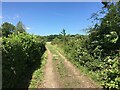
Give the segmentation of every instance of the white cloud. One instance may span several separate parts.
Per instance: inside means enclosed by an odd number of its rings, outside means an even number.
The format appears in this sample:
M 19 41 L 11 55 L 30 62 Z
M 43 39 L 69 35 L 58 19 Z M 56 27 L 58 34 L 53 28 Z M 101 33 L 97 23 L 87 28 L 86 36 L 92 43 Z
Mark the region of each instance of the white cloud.
M 4 18 L 2 17 L 4 16 L 0 16 L 0 19 Z
M 12 19 L 14 20 L 20 17 L 19 15 L 15 15 Z
M 32 29 L 30 27 L 26 27 L 27 30 Z
M 19 18 L 19 15 L 17 15 L 16 18 Z

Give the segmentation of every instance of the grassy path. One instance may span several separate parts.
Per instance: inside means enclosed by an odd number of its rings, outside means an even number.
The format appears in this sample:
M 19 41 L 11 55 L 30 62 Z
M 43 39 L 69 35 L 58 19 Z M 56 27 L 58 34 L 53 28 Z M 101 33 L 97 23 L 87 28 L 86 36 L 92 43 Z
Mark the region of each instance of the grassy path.
M 45 69 L 45 77 L 44 75 L 45 78 L 44 83 L 44 87 L 48 88 L 52 87 L 50 88 L 57 88 L 58 86 L 56 80 L 57 79 L 55 75 L 54 71 L 53 67 L 54 69 L 53 64 L 52 60 L 53 58 L 53 57 L 51 53 L 47 47 L 46 48 L 48 53 L 48 57 Z
M 98 88 L 97 84 L 96 86 L 95 83 L 93 81 L 83 74 L 68 61 L 58 50 L 57 52 L 57 49 L 49 43 L 47 43 L 46 48 L 47 48 L 48 56 L 47 63 L 45 67 L 44 78 L 44 87 L 49 88 Z

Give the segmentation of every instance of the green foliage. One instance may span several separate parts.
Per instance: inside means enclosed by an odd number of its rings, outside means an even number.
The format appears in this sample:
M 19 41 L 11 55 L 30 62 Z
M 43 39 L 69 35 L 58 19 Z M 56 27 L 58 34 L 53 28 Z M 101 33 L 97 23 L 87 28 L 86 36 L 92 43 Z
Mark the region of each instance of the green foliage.
M 105 54 L 113 53 L 112 52 L 116 50 L 120 50 L 120 29 L 119 31 L 120 27 L 120 12 L 119 8 L 120 6 L 120 2 L 112 4 L 110 4 L 109 7 L 105 7 L 107 8 L 106 14 L 102 19 L 101 17 L 99 25 L 98 23 L 90 30 L 89 39 L 89 44 L 90 42 L 89 48 L 91 48 L 90 52 L 91 51 L 94 50 L 97 46 L 101 46 L 99 47 L 101 48 L 105 51 L 102 52 Z M 103 14 L 105 14 L 104 12 Z
M 42 41 L 38 41 L 36 36 L 27 34 L 28 33 L 20 33 L 17 35 L 13 34 L 8 37 L 9 38 L 3 37 L 2 50 L 2 71 L 3 75 L 2 79 L 3 77 L 2 84 L 3 88 L 13 87 L 17 87 L 22 80 L 21 79 L 21 78 L 29 69 L 30 68 L 35 65 L 36 62 L 40 60 L 41 57 L 45 50 L 45 43 Z
M 63 49 L 65 54 L 66 54 L 67 58 L 69 58 L 73 62 L 77 62 L 82 66 L 86 68 L 91 72 L 96 73 L 96 74 L 98 78 L 96 78 L 96 81 L 100 81 L 98 82 L 105 88 L 114 88 L 118 89 L 120 85 L 120 71 L 119 73 L 120 61 L 119 54 L 117 54 L 113 53 L 107 56 L 103 56 L 102 51 L 103 53 L 103 49 L 100 49 L 102 48 L 98 46 L 90 53 L 89 49 L 87 49 L 88 47 L 87 41 L 90 40 L 86 37 L 88 36 L 78 36 L 78 35 L 73 38 L 74 37 L 69 37 L 69 41 L 64 45 L 65 44 L 60 44 L 59 40 L 56 39 L 51 43 L 56 44 Z M 61 43 L 63 43 L 62 41 Z M 55 42 L 56 40 L 56 43 Z
M 98 60 L 98 62 L 99 70 L 96 69 L 97 72 L 101 74 L 100 75 L 101 85 L 106 88 L 114 88 L 118 89 L 120 85 L 120 79 L 119 81 L 120 75 L 119 70 L 120 64 L 119 60 L 120 60 L 119 56 L 120 44 L 120 12 L 119 6 L 120 8 L 120 2 L 116 3 L 112 3 L 108 5 L 110 6 L 105 8 L 107 8 L 107 12 L 106 14 L 101 20 L 100 24 L 96 24 L 90 31 L 88 42 L 89 42 L 88 47 L 88 53 L 95 58 L 95 59 L 93 60 L 97 61 Z M 94 63 L 93 65 L 95 65 Z
M 2 37 L 2 28 L 0 26 L 0 37 Z
M 66 36 L 66 32 L 64 28 L 61 33 L 61 35 Z
M 49 42 L 56 38 L 57 37 L 59 36 L 55 34 L 56 35 L 52 35 L 44 36 L 44 38 L 45 38 L 47 42 Z
M 17 25 L 18 26 L 14 26 L 13 24 L 6 22 L 1 25 L 0 30 L 0 37 L 2 36 L 5 37 L 9 37 L 7 36 L 13 33 L 17 34 L 20 33 L 27 32 L 25 31 L 26 29 L 22 22 L 20 20 Z
M 29 88 L 38 88 L 38 86 L 40 86 L 44 78 L 44 70 L 47 59 L 48 55 L 47 57 L 47 51 L 44 52 L 46 53 L 44 53 L 40 62 L 42 64 L 40 64 L 38 69 L 34 71 L 34 74 L 33 72 L 32 78 L 30 83 Z M 42 85 L 42 87 L 43 87 L 43 86 Z
M 60 39 L 56 37 L 56 38 L 53 39 L 51 44 L 58 44 L 62 41 Z
M 55 44 L 56 44 L 64 50 L 64 52 L 69 59 L 73 61 L 71 62 L 76 62 L 80 64 L 82 66 L 88 69 L 90 72 L 95 73 L 96 73 L 96 81 L 100 81 L 99 82 L 103 88 L 112 89 L 120 89 L 120 2 L 116 2 L 118 3 L 104 3 L 104 7 L 102 11 L 100 11 L 100 14 L 104 14 L 106 15 L 102 18 L 97 17 L 99 16 L 98 14 L 94 14 L 95 16 L 95 20 L 98 20 L 99 22 L 100 23 L 96 23 L 93 28 L 90 28 L 88 36 L 75 35 L 75 36 L 70 35 L 66 35 L 66 42 L 65 44 L 62 40 L 60 40 L 64 38 L 64 35 L 63 35 L 61 39 L 58 39 L 54 39 L 52 43 Z
M 1 32 L 1 36 L 4 35 L 2 36 L 8 37 L 8 35 L 13 33 L 15 30 L 15 26 L 10 23 L 6 22 L 2 24 L 1 26 L 0 32 Z M 2 33 L 1 31 L 2 30 Z
M 104 60 L 104 62 L 101 68 L 103 68 L 101 72 L 101 79 L 100 77 L 102 84 L 100 85 L 102 85 L 106 88 L 118 88 L 116 89 L 120 88 L 120 73 L 119 69 L 120 65 L 120 61 L 119 63 L 120 58 L 116 55 L 115 57 L 107 56 Z
M 61 37 L 62 35 L 62 40 L 65 45 L 66 43 L 66 31 L 67 30 L 63 29 L 60 35 Z
M 19 21 L 16 26 L 16 32 L 14 33 L 19 33 L 17 32 L 22 33 L 26 31 L 26 29 L 24 25 L 21 21 Z

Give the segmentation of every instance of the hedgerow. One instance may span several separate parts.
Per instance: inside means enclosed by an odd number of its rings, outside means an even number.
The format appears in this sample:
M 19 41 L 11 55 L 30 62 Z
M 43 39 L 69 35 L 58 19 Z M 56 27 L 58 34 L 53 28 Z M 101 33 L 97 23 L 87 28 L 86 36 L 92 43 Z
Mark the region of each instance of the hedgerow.
M 40 59 L 43 54 L 45 50 L 45 43 L 42 39 L 40 40 L 39 38 L 39 41 L 37 36 L 36 38 L 36 36 L 25 33 L 20 33 L 16 35 L 14 33 L 10 35 L 6 38 L 6 37 L 1 38 L 3 39 L 2 46 L 2 75 L 3 73 L 2 78 L 3 79 L 2 86 L 4 88 L 11 88 L 18 87 L 21 81 L 22 81 L 22 80 L 21 76 L 22 77 L 31 69 L 29 68 L 33 69 L 31 68 L 36 64 L 34 63 L 38 63 L 36 62 L 41 60 Z
M 68 58 L 74 62 L 77 62 L 82 66 L 86 68 L 91 72 L 96 73 L 96 76 L 97 74 L 99 78 L 96 78 L 96 81 L 97 79 L 102 87 L 103 85 L 103 88 L 110 88 L 119 89 L 120 87 L 120 70 L 119 72 L 120 64 L 120 53 L 108 55 L 104 57 L 102 57 L 99 55 L 99 51 L 100 53 L 101 49 L 96 49 L 96 51 L 92 54 L 91 55 L 92 50 L 91 52 L 87 49 L 88 45 L 85 43 L 87 43 L 85 37 L 81 38 L 75 37 L 73 38 L 69 38 L 69 41 L 64 45 L 65 44 L 60 44 L 60 46 L 57 42 L 57 45 L 62 49 L 63 49 L 64 52 L 67 57 Z M 54 43 L 51 44 L 55 44 L 55 42 L 56 41 L 53 41 Z
M 106 15 L 102 18 L 96 17 L 99 22 L 100 23 L 97 23 L 92 27 L 89 29 L 89 35 L 85 35 L 83 36 L 79 35 L 75 35 L 73 38 L 72 35 L 66 35 L 65 30 L 62 35 L 63 37 L 59 39 L 60 40 L 54 39 L 52 42 L 52 44 L 56 44 L 64 50 L 64 52 L 69 59 L 75 62 L 77 62 L 82 66 L 86 68 L 91 72 L 96 73 L 97 76 L 96 81 L 99 81 L 100 85 L 104 87 L 102 88 L 113 89 L 120 89 L 120 2 L 116 2 L 118 3 L 109 3 L 107 7 L 105 9 L 101 10 L 99 14 L 104 14 Z M 96 14 L 94 14 L 98 16 L 100 15 Z M 59 40 L 59 44 L 58 42 Z M 106 12 L 108 13 L 105 13 Z

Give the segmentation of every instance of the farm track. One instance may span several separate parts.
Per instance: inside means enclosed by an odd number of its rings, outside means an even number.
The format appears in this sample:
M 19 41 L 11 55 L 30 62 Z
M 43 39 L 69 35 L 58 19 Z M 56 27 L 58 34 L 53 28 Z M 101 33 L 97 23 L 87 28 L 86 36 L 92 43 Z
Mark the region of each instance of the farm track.
M 45 78 L 44 83 L 44 87 L 49 88 L 58 88 L 58 85 L 56 81 L 57 78 L 55 76 L 53 64 L 52 60 L 53 58 L 52 54 L 48 48 L 46 46 L 46 48 L 48 52 L 48 58 L 45 69 L 45 77 L 44 75 Z
M 42 85 L 46 88 L 99 88 L 99 86 L 98 86 L 88 77 L 83 74 L 74 66 L 58 51 L 50 44 L 47 44 L 46 46 L 48 53 L 48 57 L 44 72 L 45 76 L 44 74 L 44 85 Z

